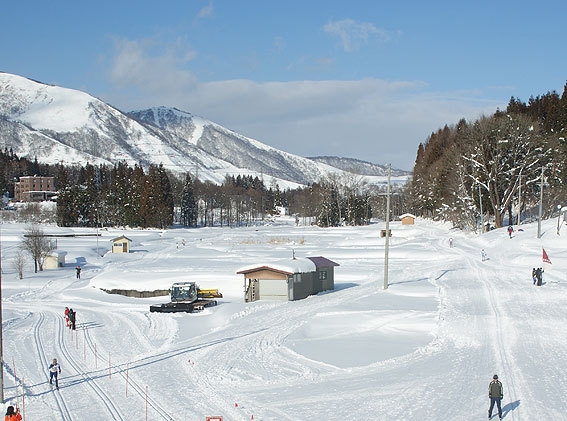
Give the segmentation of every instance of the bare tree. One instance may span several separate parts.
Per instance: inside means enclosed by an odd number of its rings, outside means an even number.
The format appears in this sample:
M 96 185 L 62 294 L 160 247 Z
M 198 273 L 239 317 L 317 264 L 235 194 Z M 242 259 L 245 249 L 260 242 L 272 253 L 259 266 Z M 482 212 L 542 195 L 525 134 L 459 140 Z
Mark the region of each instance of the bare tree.
M 35 273 L 43 270 L 43 264 L 45 257 L 55 248 L 46 236 L 45 236 L 43 231 L 39 225 L 33 225 L 26 229 L 22 243 L 22 249 L 29 253 L 31 255 L 34 262 L 34 269 Z
M 27 262 L 27 260 L 23 250 L 19 250 L 12 262 L 14 268 L 17 272 L 19 277 L 19 279 L 23 279 L 23 272 Z
M 481 186 L 483 193 L 487 194 L 489 203 L 493 213 L 495 226 L 501 227 L 505 213 L 510 207 L 517 193 L 519 183 L 522 178 L 524 184 L 530 184 L 539 181 L 539 171 L 544 162 L 548 161 L 552 150 L 546 146 L 546 140 L 542 135 L 539 127 L 527 117 L 522 115 L 503 115 L 483 117 L 470 126 L 468 136 L 468 149 L 463 155 L 463 159 L 467 161 L 470 169 L 471 189 Z

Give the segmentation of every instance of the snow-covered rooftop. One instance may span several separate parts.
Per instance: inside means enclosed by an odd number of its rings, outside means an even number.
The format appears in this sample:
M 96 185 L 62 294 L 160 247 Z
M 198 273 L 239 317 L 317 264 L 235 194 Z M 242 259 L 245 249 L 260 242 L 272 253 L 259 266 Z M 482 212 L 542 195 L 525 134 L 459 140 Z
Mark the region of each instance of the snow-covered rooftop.
M 288 274 L 313 272 L 316 270 L 316 266 L 314 262 L 307 258 L 296 258 L 292 259 L 284 259 L 272 262 L 260 263 L 245 266 L 237 270 L 237 274 L 244 274 L 263 269 L 269 269 Z

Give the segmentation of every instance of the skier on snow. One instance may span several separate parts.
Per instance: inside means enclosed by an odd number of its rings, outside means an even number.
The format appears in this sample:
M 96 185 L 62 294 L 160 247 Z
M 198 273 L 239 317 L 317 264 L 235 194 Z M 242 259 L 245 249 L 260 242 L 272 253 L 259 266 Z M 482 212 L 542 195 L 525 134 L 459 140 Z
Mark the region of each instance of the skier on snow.
M 58 382 L 58 376 L 61 372 L 61 368 L 59 364 L 58 363 L 56 358 L 54 358 L 52 364 L 47 368 L 49 368 L 50 378 L 49 382 L 52 386 L 53 382 L 53 378 L 55 378 L 55 384 L 57 389 L 59 389 Z
M 503 387 L 502 383 L 498 380 L 498 376 L 496 374 L 493 377 L 493 381 L 489 385 L 489 390 L 490 406 L 488 412 L 488 417 L 490 420 L 494 404 L 496 403 L 500 420 L 502 418 L 501 401 L 503 397 Z

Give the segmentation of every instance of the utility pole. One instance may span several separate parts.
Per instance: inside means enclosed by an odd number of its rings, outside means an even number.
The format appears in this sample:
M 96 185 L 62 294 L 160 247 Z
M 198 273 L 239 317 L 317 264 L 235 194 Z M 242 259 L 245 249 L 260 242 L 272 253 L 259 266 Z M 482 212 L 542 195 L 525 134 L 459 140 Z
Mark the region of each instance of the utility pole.
M 520 171 L 519 177 L 518 194 L 518 204 L 519 202 L 518 210 L 517 225 L 520 225 L 521 219 L 521 210 L 522 206 L 521 191 L 521 179 L 522 175 L 521 174 L 521 169 Z
M 0 221 L 0 380 L 1 398 L 1 402 L 4 403 L 4 382 L 3 369 L 4 365 L 3 354 L 3 343 L 2 330 L 3 332 L 2 323 L 3 323 L 2 316 L 2 307 L 1 280 L 2 273 L 1 262 L 1 228 L 2 224 Z
M 544 167 L 543 169 L 543 166 L 541 172 L 540 193 L 539 211 L 538 222 L 538 229 L 537 238 L 541 238 L 541 226 L 542 212 L 543 192 Z
M 384 290 L 388 288 L 388 264 L 389 244 L 390 228 L 389 230 L 390 208 L 390 184 L 391 166 L 392 165 L 388 164 L 388 176 L 387 189 L 386 212 L 386 224 L 385 247 L 385 252 L 384 275 L 384 287 L 383 285 Z

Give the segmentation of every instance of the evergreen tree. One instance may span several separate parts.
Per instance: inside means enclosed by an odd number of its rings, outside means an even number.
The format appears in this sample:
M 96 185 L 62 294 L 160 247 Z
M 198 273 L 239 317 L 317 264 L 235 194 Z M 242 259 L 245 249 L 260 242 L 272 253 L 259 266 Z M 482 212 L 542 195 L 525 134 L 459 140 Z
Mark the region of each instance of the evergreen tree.
M 184 226 L 189 226 L 194 227 L 197 225 L 198 213 L 197 203 L 195 197 L 194 184 L 190 174 L 188 172 L 185 177 L 182 195 L 181 210 L 181 224 Z

